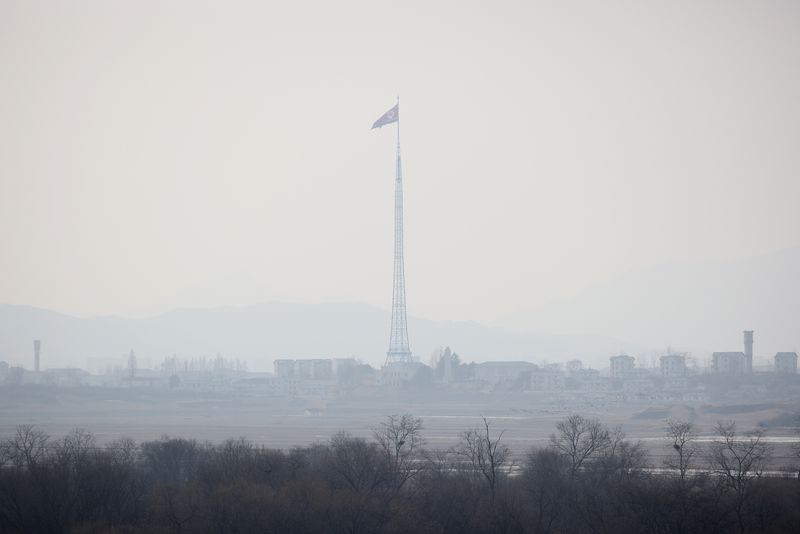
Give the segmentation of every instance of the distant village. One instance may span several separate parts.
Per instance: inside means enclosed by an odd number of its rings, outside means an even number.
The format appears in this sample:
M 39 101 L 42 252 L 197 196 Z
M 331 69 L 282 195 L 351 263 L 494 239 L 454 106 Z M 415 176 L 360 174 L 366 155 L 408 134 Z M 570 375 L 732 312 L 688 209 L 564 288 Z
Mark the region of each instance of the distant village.
M 412 390 L 435 389 L 443 391 L 483 393 L 516 392 L 554 401 L 578 400 L 608 402 L 674 402 L 693 403 L 716 402 L 753 402 L 800 397 L 800 379 L 797 373 L 797 352 L 777 352 L 768 365 L 753 367 L 753 331 L 744 331 L 743 350 L 738 352 L 714 352 L 709 366 L 701 367 L 689 355 L 668 351 L 647 367 L 627 354 L 611 355 L 607 369 L 588 369 L 579 358 L 564 363 L 536 364 L 526 361 L 494 361 L 465 363 L 451 348 L 443 348 L 428 364 L 418 361 L 389 363 L 378 369 L 352 358 L 276 359 L 273 373 L 248 371 L 246 362 L 223 357 L 183 359 L 172 355 L 150 369 L 139 365 L 135 353 L 131 350 L 126 362 L 94 373 L 78 368 L 41 368 L 41 342 L 33 341 L 33 370 L 0 362 L 0 386 L 34 385 L 64 387 L 156 388 L 205 392 L 227 392 L 313 399 L 309 406 L 324 407 L 326 401 L 354 392 L 379 394 L 387 389 Z

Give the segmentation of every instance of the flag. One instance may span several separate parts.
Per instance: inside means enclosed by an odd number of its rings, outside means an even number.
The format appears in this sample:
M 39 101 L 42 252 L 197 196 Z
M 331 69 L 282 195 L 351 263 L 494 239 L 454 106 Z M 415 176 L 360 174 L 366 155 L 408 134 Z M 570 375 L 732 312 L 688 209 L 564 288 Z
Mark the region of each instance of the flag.
M 376 120 L 372 127 L 372 129 L 381 127 L 387 124 L 393 123 L 399 121 L 399 103 L 392 108 L 381 116 L 380 118 Z

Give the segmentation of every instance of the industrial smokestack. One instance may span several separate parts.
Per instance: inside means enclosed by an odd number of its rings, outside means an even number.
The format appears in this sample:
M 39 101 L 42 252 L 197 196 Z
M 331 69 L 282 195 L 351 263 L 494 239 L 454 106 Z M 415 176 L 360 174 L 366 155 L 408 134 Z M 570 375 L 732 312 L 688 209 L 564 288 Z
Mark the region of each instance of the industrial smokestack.
M 744 350 L 746 365 L 746 372 L 752 372 L 753 350 L 753 331 L 744 331 Z
M 34 371 L 38 373 L 40 370 L 40 356 L 41 340 L 34 340 Z

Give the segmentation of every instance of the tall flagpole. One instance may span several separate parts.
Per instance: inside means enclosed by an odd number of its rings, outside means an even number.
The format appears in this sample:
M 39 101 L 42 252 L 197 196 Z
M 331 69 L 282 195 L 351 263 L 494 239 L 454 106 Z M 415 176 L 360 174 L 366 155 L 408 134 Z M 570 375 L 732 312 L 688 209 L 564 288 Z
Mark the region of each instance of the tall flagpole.
M 400 159 L 400 127 L 399 104 L 399 96 L 398 94 L 396 103 L 397 109 L 397 125 L 396 129 L 397 145 L 397 157 L 398 163 Z M 397 171 L 396 175 L 397 180 L 400 175 Z M 399 162 L 397 167 L 399 168 Z
M 403 198 L 400 141 L 399 95 L 397 101 L 397 131 L 395 197 L 395 226 L 394 249 L 392 318 L 389 347 L 387 355 L 386 363 L 411 362 L 412 356 L 409 345 L 407 323 L 405 286 L 404 265 Z

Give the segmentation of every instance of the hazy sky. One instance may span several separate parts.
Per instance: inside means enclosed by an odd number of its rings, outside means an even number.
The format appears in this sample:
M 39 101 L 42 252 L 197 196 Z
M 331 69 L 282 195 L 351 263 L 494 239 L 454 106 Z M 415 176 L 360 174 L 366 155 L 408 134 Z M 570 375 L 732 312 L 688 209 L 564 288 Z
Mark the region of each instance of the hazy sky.
M 490 320 L 565 297 L 627 271 L 672 260 L 716 260 L 800 246 L 800 2 L 791 2 L 326 2 L 1 1 L 0 12 L 0 302 L 39 306 L 76 314 L 150 314 L 181 306 L 252 303 L 272 300 L 365 302 L 388 308 L 391 296 L 394 127 L 370 131 L 371 124 L 401 96 L 407 235 L 408 312 L 423 318 Z

